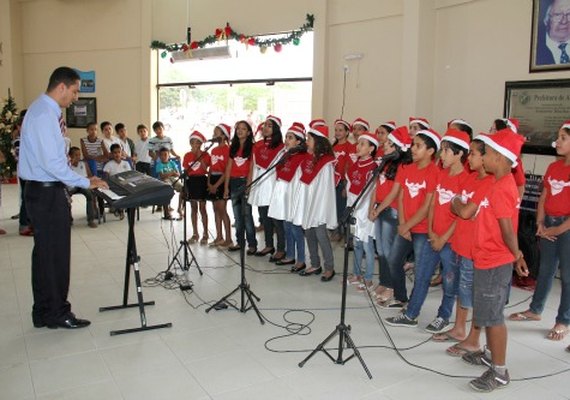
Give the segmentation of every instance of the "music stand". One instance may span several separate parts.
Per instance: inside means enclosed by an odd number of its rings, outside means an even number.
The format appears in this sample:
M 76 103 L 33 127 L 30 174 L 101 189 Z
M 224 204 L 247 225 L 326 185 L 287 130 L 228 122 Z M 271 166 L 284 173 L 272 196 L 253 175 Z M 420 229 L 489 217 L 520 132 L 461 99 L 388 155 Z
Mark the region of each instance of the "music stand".
M 389 159 L 384 159 L 379 166 L 375 168 L 372 175 L 365 185 L 363 189 L 354 202 L 352 206 L 347 207 L 342 218 L 342 223 L 345 227 L 344 263 L 343 268 L 340 322 L 330 334 L 303 360 L 298 365 L 301 369 L 307 361 L 320 351 L 324 352 L 334 363 L 343 365 L 354 357 L 358 358 L 369 379 L 373 378 L 359 351 L 350 335 L 351 326 L 345 324 L 348 270 L 349 254 L 348 245 L 350 237 L 350 225 L 354 220 L 353 215 L 354 211 L 360 203 L 361 199 L 365 194 L 369 196 L 368 189 L 375 180 Z M 339 339 L 338 354 L 336 360 L 325 348 L 326 344 L 332 340 L 338 333 Z M 353 351 L 352 355 L 343 360 L 343 353 L 345 345 Z

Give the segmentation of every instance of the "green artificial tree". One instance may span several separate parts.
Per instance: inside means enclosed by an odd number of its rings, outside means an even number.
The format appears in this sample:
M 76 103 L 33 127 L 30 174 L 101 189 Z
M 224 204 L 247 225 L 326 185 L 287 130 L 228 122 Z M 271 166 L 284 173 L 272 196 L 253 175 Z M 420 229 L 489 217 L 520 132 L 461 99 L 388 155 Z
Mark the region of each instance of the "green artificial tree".
M 0 115 L 0 150 L 3 154 L 6 160 L 4 164 L 0 164 L 0 178 L 9 179 L 16 175 L 16 160 L 12 151 L 13 133 L 18 120 L 18 113 L 15 101 L 11 94 L 9 89 L 8 91 L 8 98 L 3 101 L 2 109 Z

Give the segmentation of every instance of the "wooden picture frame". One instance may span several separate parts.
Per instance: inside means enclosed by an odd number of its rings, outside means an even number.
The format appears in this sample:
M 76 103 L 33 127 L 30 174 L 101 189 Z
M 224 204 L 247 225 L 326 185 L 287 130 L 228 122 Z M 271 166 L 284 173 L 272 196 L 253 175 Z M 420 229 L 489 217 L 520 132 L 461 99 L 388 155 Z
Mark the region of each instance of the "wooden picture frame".
M 533 0 L 532 21 L 531 48 L 530 55 L 529 72 L 536 72 L 570 70 L 570 62 L 565 64 L 561 62 L 562 50 L 557 47 L 564 43 L 568 43 L 564 51 L 570 56 L 570 7 L 567 3 L 556 0 Z

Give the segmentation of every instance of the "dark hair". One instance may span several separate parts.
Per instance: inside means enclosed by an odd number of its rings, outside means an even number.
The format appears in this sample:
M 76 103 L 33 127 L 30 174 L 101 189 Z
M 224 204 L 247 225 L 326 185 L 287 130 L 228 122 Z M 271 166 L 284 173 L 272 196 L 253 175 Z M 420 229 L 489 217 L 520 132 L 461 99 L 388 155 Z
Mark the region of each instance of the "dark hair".
M 69 150 L 68 155 L 71 156 L 74 151 L 80 151 L 79 147 L 75 146 L 71 146 Z
M 281 144 L 283 143 L 283 135 L 280 127 L 274 120 L 270 119 L 265 122 L 269 122 L 271 123 L 272 131 L 271 141 L 269 145 L 269 148 L 273 149 L 277 147 Z
M 159 153 L 165 152 L 169 152 L 169 149 L 165 147 L 161 147 L 159 150 Z
M 248 122 L 244 120 L 239 120 L 234 126 L 234 130 L 237 130 L 237 126 L 241 123 L 245 124 L 248 131 L 248 135 L 244 143 L 242 157 L 245 158 L 250 158 L 253 146 L 253 130 L 251 126 Z M 235 158 L 240 148 L 240 142 L 236 133 L 231 140 L 230 149 L 230 158 Z
M 27 113 L 27 109 L 22 109 L 20 113 L 16 123 L 17 128 L 22 126 L 25 115 Z
M 125 128 L 125 124 L 123 123 L 117 123 L 114 128 L 116 132 L 117 132 L 122 129 Z
M 481 154 L 482 155 L 484 155 L 486 151 L 485 142 L 480 139 L 476 138 L 470 143 L 478 145 L 477 146 L 477 148 Z
M 117 143 L 115 143 L 110 146 L 110 150 L 111 154 L 116 148 L 121 149 L 121 146 Z
M 94 125 L 97 126 L 97 123 L 93 121 L 89 122 L 88 122 L 86 126 L 86 129 L 90 128 L 89 127 Z
M 164 130 L 164 125 L 161 121 L 157 121 L 153 123 L 152 126 L 153 131 L 157 130 L 159 128 L 163 128 Z
M 334 154 L 331 143 L 328 139 L 314 134 L 309 132 L 315 143 L 313 151 L 314 163 L 316 163 L 322 156 L 326 155 L 330 155 L 334 156 Z
M 380 124 L 380 127 L 383 127 L 388 133 L 388 134 L 392 132 L 395 129 L 393 128 L 392 127 L 385 124 Z
M 147 129 L 147 130 L 149 129 L 145 126 L 147 125 L 141 124 L 137 125 L 137 129 L 136 127 L 137 132 L 142 129 Z
M 112 124 L 108 121 L 104 121 L 100 124 L 100 128 L 102 132 L 106 126 L 112 126 Z
M 419 133 L 415 135 L 422 140 L 425 144 L 428 149 L 430 149 L 430 148 L 434 150 L 433 157 L 438 151 L 438 149 L 435 141 L 430 137 L 421 133 Z
M 566 134 L 569 134 L 570 136 L 570 128 L 562 127 L 564 128 L 560 128 L 566 132 Z
M 59 67 L 53 71 L 49 79 L 47 90 L 49 92 L 55 89 L 60 83 L 64 83 L 65 87 L 69 87 L 73 85 L 78 81 L 80 81 L 80 76 L 76 71 L 71 68 L 67 67 Z
M 400 147 L 396 145 L 395 147 L 397 152 L 400 154 L 398 158 L 387 163 L 383 171 L 386 179 L 391 180 L 395 180 L 396 175 L 398 169 L 400 165 L 404 165 L 411 164 L 412 160 L 411 151 L 403 151 Z
M 465 124 L 456 122 L 452 125 L 455 125 L 459 131 L 460 131 L 464 132 L 468 134 L 470 139 L 472 139 L 473 135 L 473 131 L 471 127 Z
M 442 149 L 444 145 L 448 147 L 452 152 L 455 156 L 459 154 L 459 152 L 463 152 L 462 156 L 461 157 L 461 163 L 463 164 L 466 162 L 468 154 L 468 150 L 467 150 L 463 147 L 453 142 L 446 140 L 442 142 Z
M 378 150 L 378 148 L 375 144 L 371 142 L 366 139 L 371 146 L 373 146 L 373 151 L 371 153 L 371 157 L 374 158 L 375 158 Z
M 494 124 L 497 131 L 505 129 L 508 127 L 506 120 L 502 119 L 496 119 L 495 121 L 494 119 Z

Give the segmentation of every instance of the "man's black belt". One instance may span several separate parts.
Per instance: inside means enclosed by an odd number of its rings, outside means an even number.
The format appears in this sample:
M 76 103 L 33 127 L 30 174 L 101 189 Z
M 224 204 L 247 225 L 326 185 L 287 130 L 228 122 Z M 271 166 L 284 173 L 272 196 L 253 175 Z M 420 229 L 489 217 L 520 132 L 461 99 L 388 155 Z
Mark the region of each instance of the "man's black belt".
M 51 187 L 65 188 L 65 186 L 62 182 L 56 181 L 50 181 L 46 182 L 29 180 L 27 182 L 26 180 L 26 185 L 31 185 L 33 186 L 46 188 Z

